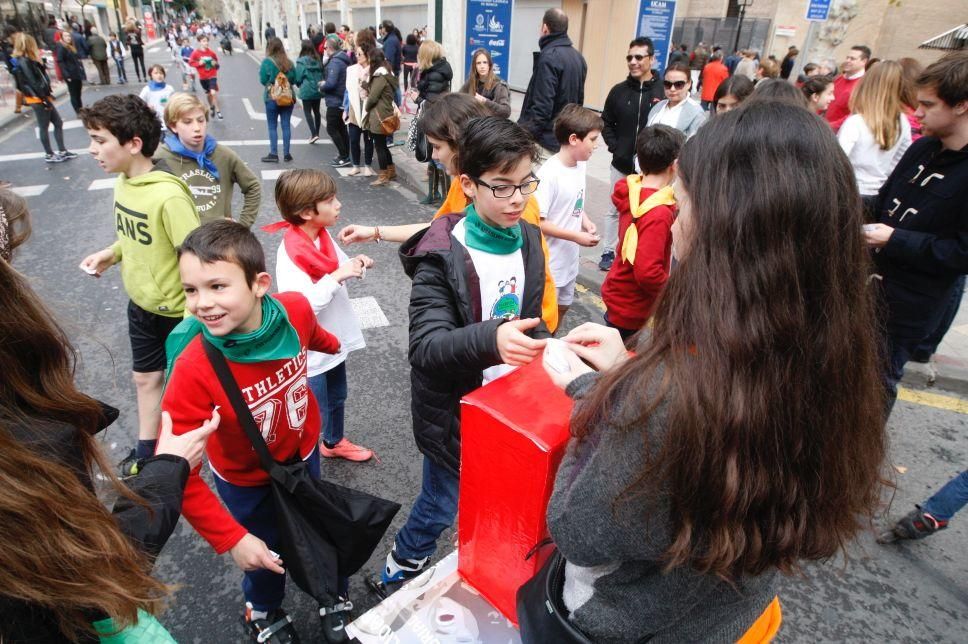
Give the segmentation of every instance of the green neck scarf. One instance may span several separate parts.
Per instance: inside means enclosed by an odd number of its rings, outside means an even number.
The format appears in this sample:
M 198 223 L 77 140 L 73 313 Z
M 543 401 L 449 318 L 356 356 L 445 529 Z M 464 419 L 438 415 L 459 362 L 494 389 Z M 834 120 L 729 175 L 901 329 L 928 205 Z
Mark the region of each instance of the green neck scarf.
M 502 228 L 490 225 L 479 216 L 473 204 L 469 204 L 465 212 L 466 245 L 470 248 L 494 254 L 505 255 L 510 254 L 520 249 L 523 245 L 523 237 L 520 224 L 510 228 Z
M 262 298 L 262 324 L 258 330 L 247 333 L 233 333 L 222 336 L 213 336 L 203 324 L 194 317 L 186 318 L 173 330 L 166 341 L 167 365 L 167 373 L 169 378 L 176 358 L 199 333 L 212 344 L 230 361 L 241 363 L 254 363 L 295 357 L 299 353 L 301 346 L 297 332 L 289 321 L 285 308 L 274 298 L 268 295 Z

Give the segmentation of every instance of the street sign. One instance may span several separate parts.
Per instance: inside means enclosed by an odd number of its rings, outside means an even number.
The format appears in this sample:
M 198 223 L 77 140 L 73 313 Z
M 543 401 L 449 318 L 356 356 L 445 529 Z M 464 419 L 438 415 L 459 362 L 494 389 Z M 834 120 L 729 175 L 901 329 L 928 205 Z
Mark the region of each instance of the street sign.
M 641 0 L 636 28 L 636 37 L 647 37 L 652 40 L 655 54 L 653 68 L 663 71 L 667 63 L 670 47 L 676 9 L 677 0 Z
M 471 73 L 473 51 L 481 48 L 486 49 L 492 57 L 494 73 L 507 82 L 508 78 L 512 12 L 513 8 L 513 0 L 467 0 L 466 11 L 467 20 L 465 42 L 465 69 Z
M 809 0 L 806 15 L 806 20 L 811 21 L 826 21 L 829 15 L 831 0 Z

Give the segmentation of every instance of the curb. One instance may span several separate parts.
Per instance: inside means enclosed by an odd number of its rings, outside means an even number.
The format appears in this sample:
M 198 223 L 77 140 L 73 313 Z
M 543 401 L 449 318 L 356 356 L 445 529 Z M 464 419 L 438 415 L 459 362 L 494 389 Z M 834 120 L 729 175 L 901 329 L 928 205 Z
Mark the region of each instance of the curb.
M 952 364 L 952 359 L 943 356 L 938 356 L 939 360 L 930 364 L 907 362 L 901 384 L 917 390 L 940 390 L 956 394 L 968 396 L 968 368 L 957 364 Z

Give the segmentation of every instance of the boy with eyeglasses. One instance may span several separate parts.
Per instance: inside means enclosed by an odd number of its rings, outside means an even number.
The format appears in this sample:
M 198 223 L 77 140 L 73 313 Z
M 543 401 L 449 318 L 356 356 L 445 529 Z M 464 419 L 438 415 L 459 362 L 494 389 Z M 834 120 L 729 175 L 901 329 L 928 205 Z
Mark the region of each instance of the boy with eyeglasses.
M 537 174 L 541 182 L 536 194 L 541 219 L 540 227 L 547 240 L 549 252 L 549 265 L 557 290 L 559 324 L 573 301 L 579 266 L 581 247 L 595 247 L 600 241 L 596 228 L 585 212 L 587 163 L 597 147 L 604 120 L 596 113 L 578 105 L 568 104 L 554 121 L 553 132 L 560 146 L 559 151 L 544 163 Z
M 603 122 L 602 137 L 613 156 L 610 168 L 610 186 L 634 172 L 635 140 L 641 130 L 645 128 L 649 113 L 653 106 L 665 98 L 661 77 L 652 67 L 655 61 L 653 44 L 650 38 L 642 37 L 630 41 L 626 59 L 629 75 L 625 80 L 612 87 L 606 99 L 601 116 Z M 604 247 L 599 264 L 599 269 L 608 272 L 615 257 L 615 250 L 618 240 L 618 212 L 611 202 L 603 221 L 602 236 Z
M 464 212 L 442 216 L 402 245 L 400 253 L 405 271 L 412 280 L 409 338 L 413 429 L 418 448 L 424 455 L 422 487 L 404 527 L 397 533 L 393 550 L 388 554 L 381 578 L 367 580 L 372 589 L 384 597 L 424 570 L 435 551 L 439 536 L 452 525 L 457 511 L 460 453 L 460 400 L 464 395 L 520 366 L 529 363 L 542 352 L 549 334 L 540 317 L 545 277 L 540 228 L 522 220 L 525 203 L 540 183 L 532 171 L 538 153 L 531 137 L 522 127 L 506 119 L 489 116 L 469 120 L 459 143 L 460 183 L 471 202 Z

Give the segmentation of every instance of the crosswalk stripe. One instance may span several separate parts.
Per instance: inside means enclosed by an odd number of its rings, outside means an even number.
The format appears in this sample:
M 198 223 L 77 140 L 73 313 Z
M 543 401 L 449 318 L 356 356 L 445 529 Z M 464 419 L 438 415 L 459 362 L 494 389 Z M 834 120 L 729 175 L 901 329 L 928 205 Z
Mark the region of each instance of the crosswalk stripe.
M 251 120 L 266 122 L 266 113 L 257 111 L 252 104 L 249 98 L 242 98 L 243 104 Z M 303 120 L 293 114 L 290 120 L 292 127 L 297 127 Z
M 364 297 L 350 299 L 351 306 L 363 329 L 382 327 L 389 326 L 389 321 L 379 305 L 375 297 L 369 296 Z
M 111 177 L 112 178 L 101 179 L 93 181 L 89 186 L 88 191 L 101 190 L 112 188 L 114 187 L 117 178 Z
M 277 180 L 282 173 L 286 171 L 286 169 L 277 169 L 273 170 L 262 170 L 261 175 L 262 179 L 266 181 L 270 181 Z
M 43 185 L 20 186 L 12 188 L 12 191 L 16 194 L 22 197 L 26 197 L 39 196 L 48 188 L 49 184 L 41 184 Z

